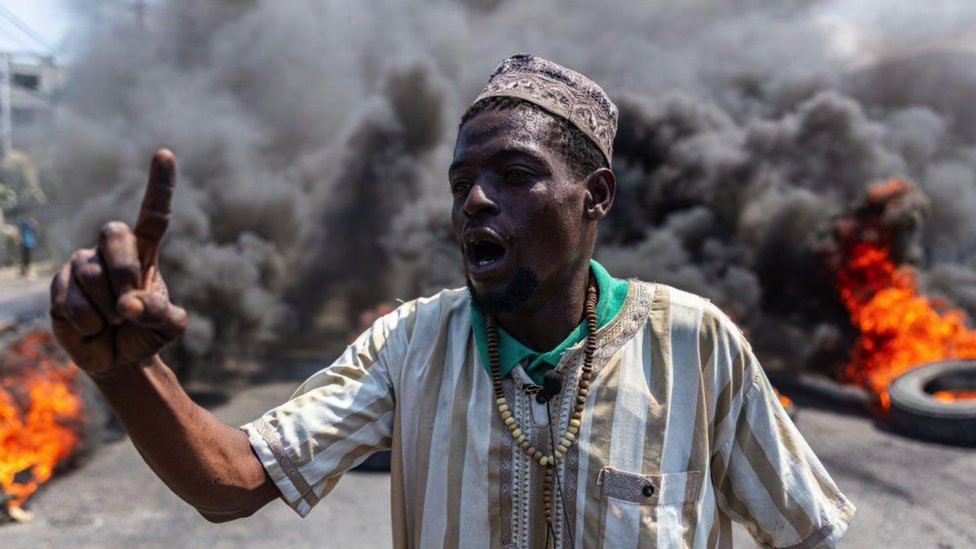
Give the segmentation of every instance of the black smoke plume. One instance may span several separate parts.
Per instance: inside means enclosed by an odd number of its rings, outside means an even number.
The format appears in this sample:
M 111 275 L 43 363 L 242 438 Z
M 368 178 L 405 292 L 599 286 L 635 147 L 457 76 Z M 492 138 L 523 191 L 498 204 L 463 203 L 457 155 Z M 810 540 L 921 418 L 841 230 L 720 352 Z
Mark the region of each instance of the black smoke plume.
M 908 1 L 664 1 L 558 2 L 387 0 L 378 2 L 173 0 L 154 2 L 143 25 L 122 11 L 90 28 L 72 68 L 57 140 L 63 184 L 58 196 L 66 212 L 56 232 L 61 250 L 90 244 L 100 223 L 135 214 L 151 150 L 166 145 L 178 154 L 181 178 L 161 265 L 176 299 L 190 310 L 191 326 L 179 347 L 186 358 L 215 358 L 292 339 L 320 327 L 328 310 L 350 320 L 363 308 L 463 284 L 457 250 L 451 239 L 446 175 L 458 118 L 498 61 L 517 51 L 530 51 L 583 72 L 601 83 L 622 109 L 614 166 L 620 183 L 617 202 L 602 230 L 597 256 L 615 274 L 665 282 L 702 294 L 729 311 L 746 329 L 769 364 L 788 367 L 812 366 L 845 328 L 813 250 L 832 219 L 862 195 L 868 182 L 895 176 L 914 180 L 931 201 L 931 213 L 921 237 L 920 273 L 929 287 L 976 313 L 976 69 L 976 39 L 965 22 L 976 20 L 976 4 L 960 1 L 941 4 L 947 11 Z

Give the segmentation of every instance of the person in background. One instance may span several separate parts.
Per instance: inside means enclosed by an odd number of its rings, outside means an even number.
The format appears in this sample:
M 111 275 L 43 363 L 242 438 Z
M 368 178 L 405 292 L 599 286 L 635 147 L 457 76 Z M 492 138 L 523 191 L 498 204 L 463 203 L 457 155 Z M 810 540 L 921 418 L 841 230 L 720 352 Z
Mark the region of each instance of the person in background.
M 37 235 L 38 223 L 31 210 L 27 210 L 23 215 L 19 217 L 16 224 L 18 229 L 19 242 L 21 253 L 21 276 L 25 278 L 31 278 L 30 268 L 30 264 L 32 260 L 33 251 L 37 244 Z

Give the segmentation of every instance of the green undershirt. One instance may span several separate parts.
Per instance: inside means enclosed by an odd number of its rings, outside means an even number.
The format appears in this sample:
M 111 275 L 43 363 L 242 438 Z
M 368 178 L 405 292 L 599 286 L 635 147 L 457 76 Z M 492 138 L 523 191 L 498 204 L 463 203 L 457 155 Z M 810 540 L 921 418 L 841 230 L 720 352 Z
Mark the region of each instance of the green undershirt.
M 540 352 L 529 348 L 498 326 L 499 346 L 499 372 L 502 378 L 508 375 L 516 365 L 524 360 L 526 372 L 536 384 L 541 384 L 545 372 L 557 365 L 565 350 L 584 339 L 586 335 L 585 321 L 579 324 L 561 343 L 547 352 Z M 614 278 L 597 261 L 591 260 L 590 264 L 598 287 L 599 296 L 596 311 L 598 329 L 607 324 L 622 308 L 628 291 L 628 281 Z M 485 318 L 472 301 L 471 312 L 471 324 L 480 361 L 487 372 L 491 374 L 486 342 L 486 327 Z

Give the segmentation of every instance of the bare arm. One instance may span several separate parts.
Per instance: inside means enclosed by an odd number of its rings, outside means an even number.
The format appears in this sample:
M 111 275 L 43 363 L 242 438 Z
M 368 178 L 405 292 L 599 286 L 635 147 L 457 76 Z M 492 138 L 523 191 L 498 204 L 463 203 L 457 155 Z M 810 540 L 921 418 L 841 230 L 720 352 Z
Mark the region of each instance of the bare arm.
M 175 183 L 175 166 L 172 154 L 162 149 L 154 155 L 149 181 L 135 231 L 118 221 L 104 225 L 97 248 L 78 250 L 55 277 L 51 289 L 51 315 L 54 334 L 78 367 L 87 372 L 115 411 L 145 461 L 172 491 L 196 508 L 208 520 L 219 522 L 250 515 L 277 496 L 279 492 L 250 448 L 246 434 L 222 421 L 190 400 L 170 369 L 159 359 L 158 350 L 185 331 L 186 311 L 170 303 L 167 288 L 156 267 L 158 245 L 168 225 L 171 197 Z
M 226 424 L 191 400 L 179 384 L 174 374 L 156 355 L 135 367 L 119 368 L 93 377 L 100 390 L 121 420 L 133 443 L 147 463 L 171 490 L 194 507 L 208 520 L 222 522 L 250 515 L 278 496 L 277 489 L 252 451 L 246 433 Z

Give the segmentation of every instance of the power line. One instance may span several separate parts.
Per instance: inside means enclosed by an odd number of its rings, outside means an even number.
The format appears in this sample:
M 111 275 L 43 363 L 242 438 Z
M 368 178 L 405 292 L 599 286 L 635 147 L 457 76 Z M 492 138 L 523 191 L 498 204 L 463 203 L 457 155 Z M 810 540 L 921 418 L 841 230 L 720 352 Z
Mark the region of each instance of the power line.
M 49 42 L 43 36 L 6 7 L 0 4 L 0 15 L 6 19 L 20 30 L 39 44 L 43 46 L 47 49 L 53 52 L 59 49 Z
M 41 45 L 52 54 L 61 54 L 60 50 L 21 19 L 7 8 L 0 3 L 0 16 L 7 20 L 25 34 Z
M 14 32 L 6 25 L 0 25 L 0 33 L 13 41 L 18 48 L 23 48 L 26 50 L 31 48 L 23 34 Z

